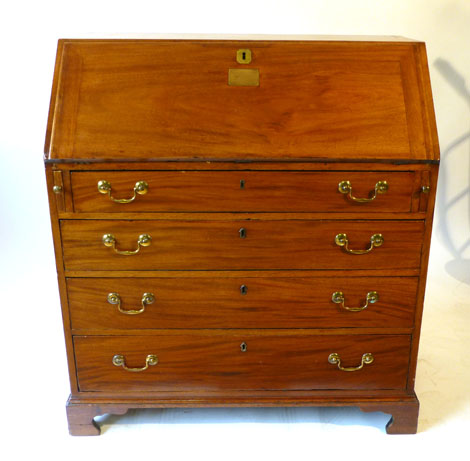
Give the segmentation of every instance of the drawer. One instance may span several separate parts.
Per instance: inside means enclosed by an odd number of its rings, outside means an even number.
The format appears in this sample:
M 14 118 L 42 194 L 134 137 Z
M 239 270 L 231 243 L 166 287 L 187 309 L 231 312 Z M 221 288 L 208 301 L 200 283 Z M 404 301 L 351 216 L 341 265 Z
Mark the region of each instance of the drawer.
M 72 184 L 74 211 L 79 212 L 228 212 L 410 212 L 415 172 L 376 172 L 372 171 L 352 172 L 347 171 L 329 172 L 218 171 L 101 171 L 97 172 L 72 172 Z M 369 202 L 358 202 L 350 198 L 348 194 L 339 192 L 339 184 L 349 180 L 352 196 L 358 198 L 376 198 Z M 128 203 L 118 203 L 113 200 L 133 200 Z M 386 191 L 380 186 L 384 181 L 387 185 Z M 146 183 L 135 191 L 137 183 Z M 101 194 L 98 188 L 99 182 L 101 186 Z
M 61 220 L 61 228 L 65 269 L 72 270 L 230 270 L 255 269 L 404 269 L 419 268 L 424 225 L 423 221 L 319 221 L 313 220 L 259 221 L 245 220 L 223 221 L 198 221 L 168 220 L 154 221 L 138 220 L 132 221 L 110 220 Z M 337 234 L 347 234 L 349 250 L 360 251 L 371 248 L 371 235 L 382 234 L 384 240 L 382 245 L 374 248 L 367 254 L 351 254 L 334 242 Z M 150 246 L 142 246 L 137 243 L 139 236 L 145 234 L 151 237 Z M 106 234 L 108 245 L 114 240 L 115 248 L 103 244 L 103 238 Z M 116 253 L 116 250 L 139 253 L 125 255 Z
M 242 389 L 278 390 L 341 389 L 405 389 L 407 380 L 410 337 L 406 335 L 350 335 L 318 336 L 303 334 L 272 334 L 254 330 L 245 332 L 213 334 L 203 333 L 142 336 L 74 336 L 74 345 L 78 379 L 80 391 L 173 391 Z M 364 353 L 372 354 L 374 360 L 357 371 L 347 372 L 340 370 L 337 364 L 329 363 L 329 355 L 337 352 L 342 367 L 360 367 Z M 119 362 L 130 368 L 145 368 L 147 355 L 156 355 L 158 363 L 140 372 L 128 372 Z M 116 365 L 112 362 L 115 355 L 119 356 Z
M 241 277 L 124 278 L 67 278 L 67 286 L 72 328 L 103 330 L 109 329 L 232 328 L 330 328 L 353 327 L 413 327 L 418 278 L 414 277 L 300 277 L 281 278 L 252 277 Z M 342 300 L 336 294 L 334 303 L 332 295 L 339 292 L 343 293 Z M 364 307 L 361 311 L 349 310 Z

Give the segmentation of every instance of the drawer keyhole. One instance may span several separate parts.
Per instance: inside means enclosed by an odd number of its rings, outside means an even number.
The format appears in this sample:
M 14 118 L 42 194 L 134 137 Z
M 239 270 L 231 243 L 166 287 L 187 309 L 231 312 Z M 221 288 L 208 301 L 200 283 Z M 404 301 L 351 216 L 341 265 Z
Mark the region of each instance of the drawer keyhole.
M 245 237 L 246 239 L 246 229 L 244 228 L 240 228 L 239 231 L 240 238 L 244 239 Z
M 240 287 L 240 291 L 242 295 L 246 295 L 247 293 L 247 286 L 245 285 L 241 285 Z
M 240 180 L 240 189 L 244 189 L 245 187 L 245 180 L 241 179 L 243 180 Z
M 240 345 L 240 348 L 241 352 L 246 352 L 247 350 L 247 344 L 244 342 L 243 341 Z

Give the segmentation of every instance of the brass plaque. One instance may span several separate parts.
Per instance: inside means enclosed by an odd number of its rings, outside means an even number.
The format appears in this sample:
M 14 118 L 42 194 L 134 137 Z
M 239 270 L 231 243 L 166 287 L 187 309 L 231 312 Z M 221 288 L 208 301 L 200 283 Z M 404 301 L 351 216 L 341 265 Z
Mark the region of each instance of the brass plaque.
M 228 80 L 228 84 L 231 86 L 259 86 L 259 69 L 229 69 Z

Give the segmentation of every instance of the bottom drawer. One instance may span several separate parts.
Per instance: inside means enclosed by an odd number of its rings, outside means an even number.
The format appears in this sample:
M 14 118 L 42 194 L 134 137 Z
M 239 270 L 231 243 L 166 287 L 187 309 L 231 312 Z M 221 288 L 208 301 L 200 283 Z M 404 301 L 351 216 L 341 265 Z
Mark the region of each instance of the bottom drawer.
M 285 332 L 236 332 L 199 332 L 167 334 L 157 333 L 151 336 L 74 336 L 74 343 L 77 372 L 80 391 L 163 391 L 269 390 L 363 389 L 405 389 L 407 380 L 410 345 L 410 335 L 314 335 Z M 329 358 L 332 353 L 338 353 L 341 367 L 351 368 L 360 366 L 366 353 L 373 355 L 373 363 L 364 363 L 361 369 L 347 372 L 339 369 L 338 363 L 330 363 Z M 155 355 L 157 363 L 150 362 L 144 370 L 148 355 Z

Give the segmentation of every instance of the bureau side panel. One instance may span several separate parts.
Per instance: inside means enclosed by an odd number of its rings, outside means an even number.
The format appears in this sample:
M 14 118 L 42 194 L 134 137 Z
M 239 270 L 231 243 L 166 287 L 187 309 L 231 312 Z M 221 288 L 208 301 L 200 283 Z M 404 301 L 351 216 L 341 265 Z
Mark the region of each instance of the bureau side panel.
M 63 197 L 58 197 L 53 191 L 54 184 L 53 169 L 53 165 L 46 165 L 46 177 L 49 203 L 51 224 L 57 271 L 59 292 L 60 297 L 64 330 L 70 382 L 72 393 L 78 392 L 72 337 L 70 329 L 70 318 L 67 297 L 67 291 L 64 273 L 64 267 L 62 245 L 57 209 L 57 200 L 63 200 Z
M 433 220 L 437 187 L 438 173 L 439 165 L 432 165 L 430 168 L 429 182 L 430 190 L 428 200 L 421 257 L 420 278 L 415 315 L 415 328 L 411 344 L 410 369 L 408 377 L 408 390 L 413 391 L 415 384 L 415 379 L 422 320 L 424 302 L 428 269 L 428 265 L 431 241 Z

